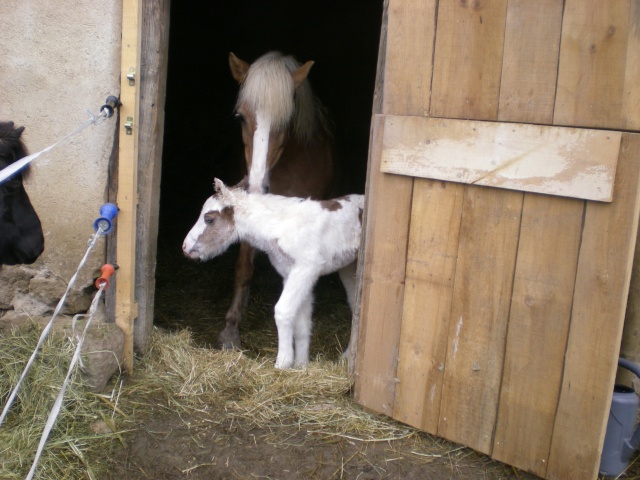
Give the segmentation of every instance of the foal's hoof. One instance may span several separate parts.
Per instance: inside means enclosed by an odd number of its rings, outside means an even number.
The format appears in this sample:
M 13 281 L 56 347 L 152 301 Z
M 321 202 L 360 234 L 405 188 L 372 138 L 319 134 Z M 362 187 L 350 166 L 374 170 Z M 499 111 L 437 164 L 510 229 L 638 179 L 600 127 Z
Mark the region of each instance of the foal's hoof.
M 218 344 L 217 346 L 221 349 L 225 349 L 229 350 L 236 349 L 241 349 L 241 345 L 239 332 L 237 330 L 233 331 L 229 331 L 226 327 L 219 335 L 218 340 Z
M 277 359 L 275 363 L 275 368 L 281 370 L 289 370 L 294 368 L 294 364 L 293 360 L 283 360 Z

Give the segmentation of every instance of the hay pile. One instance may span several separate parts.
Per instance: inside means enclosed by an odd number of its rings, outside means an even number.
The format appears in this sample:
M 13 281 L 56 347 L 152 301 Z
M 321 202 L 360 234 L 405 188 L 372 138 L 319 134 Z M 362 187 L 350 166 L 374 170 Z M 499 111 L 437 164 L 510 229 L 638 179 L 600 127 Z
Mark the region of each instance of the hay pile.
M 330 362 L 319 357 L 303 370 L 280 371 L 273 368 L 274 357 L 251 358 L 237 351 L 220 351 L 195 347 L 186 330 L 172 334 L 156 332 L 152 340 L 151 353 L 143 365 L 148 374 L 153 374 L 155 383 L 159 381 L 168 396 L 172 391 L 178 407 L 206 408 L 223 403 L 225 415 L 251 426 L 271 428 L 289 424 L 294 419 L 302 429 L 321 435 L 342 435 L 355 436 L 363 440 L 404 437 L 414 430 L 364 412 L 352 402 L 350 396 L 351 380 L 347 377 L 346 362 Z
M 117 451 L 123 451 L 130 433 L 143 426 L 146 419 L 168 412 L 198 413 L 219 420 L 236 422 L 241 428 L 262 427 L 274 432 L 273 441 L 278 442 L 278 428 L 296 426 L 305 434 L 329 438 L 340 437 L 370 441 L 403 438 L 413 435 L 415 430 L 364 412 L 349 399 L 350 383 L 344 364 L 316 359 L 305 371 L 280 371 L 273 369 L 273 357 L 251 358 L 239 352 L 219 351 L 195 346 L 187 330 L 171 334 L 157 329 L 152 336 L 148 355 L 137 361 L 135 374 L 130 378 L 114 380 L 111 394 L 99 395 L 89 393 L 77 374 L 66 393 L 64 405 L 39 464 L 37 478 L 103 478 Z M 67 370 L 73 349 L 62 335 L 52 335 L 44 346 L 6 422 L 0 429 L 0 479 L 24 478 L 30 467 L 46 420 Z M 0 335 L 0 404 L 2 408 L 40 334 L 38 328 L 31 327 Z
M 29 471 L 48 416 L 66 375 L 74 348 L 60 333 L 49 336 L 23 384 L 10 413 L 0 429 L 0 479 L 23 479 Z M 99 396 L 89 393 L 83 384 L 81 376 L 76 373 L 66 393 L 64 406 L 49 437 L 46 450 L 39 463 L 40 478 L 93 478 L 99 478 L 88 458 L 97 455 L 108 454 L 118 447 L 114 442 L 116 435 L 96 435 L 91 428 L 93 423 L 103 418 L 109 419 L 111 412 Z M 32 326 L 0 335 L 0 408 L 4 406 L 38 340 L 41 330 L 37 327 Z

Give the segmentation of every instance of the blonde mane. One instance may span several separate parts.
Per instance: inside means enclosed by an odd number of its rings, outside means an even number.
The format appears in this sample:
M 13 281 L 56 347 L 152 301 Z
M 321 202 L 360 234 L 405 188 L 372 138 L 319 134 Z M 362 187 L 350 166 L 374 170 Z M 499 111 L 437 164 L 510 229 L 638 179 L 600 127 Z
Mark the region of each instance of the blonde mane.
M 238 98 L 237 105 L 243 104 L 255 112 L 260 111 L 269 118 L 271 126 L 277 131 L 283 130 L 291 124 L 293 134 L 298 138 L 306 142 L 311 141 L 320 127 L 325 135 L 329 136 L 328 120 L 324 108 L 315 96 L 307 79 L 303 80 L 296 90 L 290 73 L 302 65 L 290 56 L 284 56 L 279 52 L 269 52 L 258 59 L 251 65 L 241 86 Z

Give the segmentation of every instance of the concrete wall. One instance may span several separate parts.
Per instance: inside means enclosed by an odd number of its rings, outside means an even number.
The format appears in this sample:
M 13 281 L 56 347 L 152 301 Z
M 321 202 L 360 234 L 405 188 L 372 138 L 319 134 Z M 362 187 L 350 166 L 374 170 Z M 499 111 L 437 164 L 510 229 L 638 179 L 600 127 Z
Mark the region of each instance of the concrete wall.
M 27 127 L 22 137 L 31 153 L 41 150 L 71 132 L 88 118 L 86 108 L 97 114 L 108 95 L 118 95 L 120 66 L 121 0 L 72 0 L 61 2 L 46 0 L 1 0 L 0 8 L 0 118 Z M 92 126 L 34 162 L 31 176 L 25 186 L 41 219 L 45 236 L 45 250 L 40 259 L 30 267 L 4 267 L 0 273 L 0 315 L 11 309 L 33 315 L 51 311 L 64 291 L 86 250 L 89 237 L 93 232 L 92 224 L 106 198 L 109 160 L 112 154 L 117 124 L 115 116 L 99 125 Z M 78 279 L 69 311 L 85 309 L 93 291 L 91 284 L 105 260 L 105 239 L 101 237 Z

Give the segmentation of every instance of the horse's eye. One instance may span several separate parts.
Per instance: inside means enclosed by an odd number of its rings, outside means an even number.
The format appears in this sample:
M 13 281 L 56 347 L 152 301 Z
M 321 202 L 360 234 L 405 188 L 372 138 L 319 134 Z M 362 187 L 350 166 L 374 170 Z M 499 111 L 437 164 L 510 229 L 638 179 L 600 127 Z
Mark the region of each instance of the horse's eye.
M 204 218 L 205 224 L 210 225 L 212 225 L 214 222 L 214 217 L 210 216 L 205 216 Z
M 245 123 L 245 116 L 240 113 L 236 113 L 235 116 L 236 120 L 240 121 L 241 123 Z

